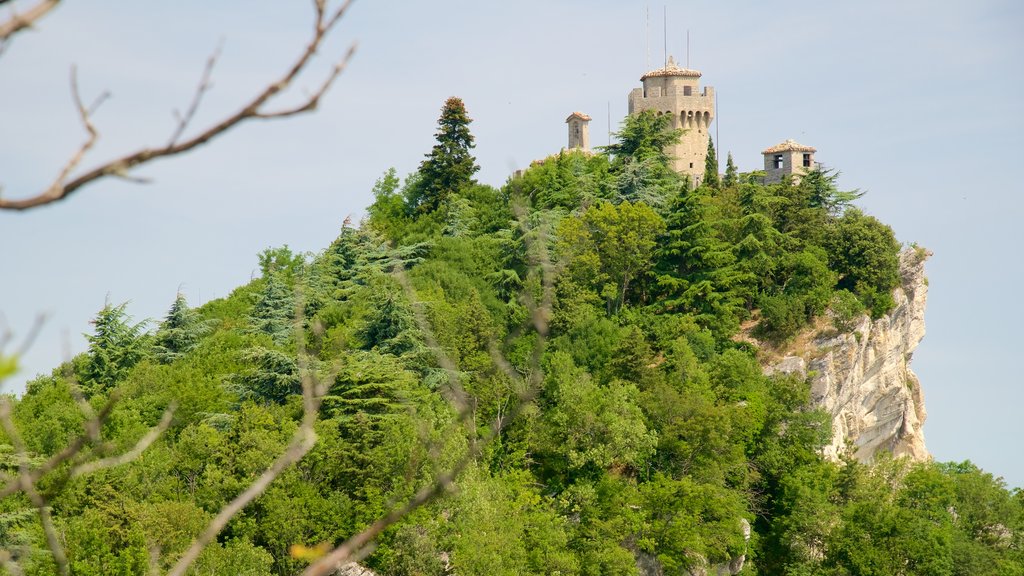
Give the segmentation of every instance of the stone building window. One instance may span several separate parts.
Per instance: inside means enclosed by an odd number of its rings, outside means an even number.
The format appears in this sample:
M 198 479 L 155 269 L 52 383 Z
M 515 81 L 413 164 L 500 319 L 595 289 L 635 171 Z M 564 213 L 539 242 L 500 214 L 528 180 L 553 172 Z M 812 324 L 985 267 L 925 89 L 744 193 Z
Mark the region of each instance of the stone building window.
M 783 154 L 775 154 L 773 158 L 773 169 L 781 169 L 783 166 Z
M 685 96 L 689 96 L 692 95 L 692 87 L 690 86 L 684 86 L 683 88 L 683 92 Z
M 811 161 L 811 155 L 808 153 L 804 153 L 803 156 L 803 167 L 805 167 L 810 168 L 812 164 Z

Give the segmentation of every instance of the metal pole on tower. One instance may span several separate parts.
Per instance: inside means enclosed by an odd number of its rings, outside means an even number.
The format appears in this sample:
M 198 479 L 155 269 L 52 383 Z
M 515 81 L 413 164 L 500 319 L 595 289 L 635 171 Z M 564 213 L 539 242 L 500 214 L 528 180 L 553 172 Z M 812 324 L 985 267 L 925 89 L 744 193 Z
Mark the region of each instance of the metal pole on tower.
M 663 25 L 664 57 L 664 65 L 667 69 L 668 60 L 667 47 L 667 4 L 663 8 Z
M 646 15 L 645 38 L 645 65 L 644 72 L 650 70 L 650 25 L 649 4 L 646 7 Z
M 611 138 L 612 130 L 611 132 L 610 109 L 610 101 L 607 101 L 607 124 L 608 136 L 607 134 L 608 145 L 610 146 L 611 142 Z

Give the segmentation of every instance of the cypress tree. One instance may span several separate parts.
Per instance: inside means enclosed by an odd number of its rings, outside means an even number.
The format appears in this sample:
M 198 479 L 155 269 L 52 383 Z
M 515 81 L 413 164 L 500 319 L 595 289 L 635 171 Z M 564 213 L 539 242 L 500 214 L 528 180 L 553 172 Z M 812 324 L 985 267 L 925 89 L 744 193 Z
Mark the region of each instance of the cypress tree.
M 735 165 L 730 151 L 727 156 L 727 164 L 725 174 L 722 183 L 723 187 L 727 188 L 735 186 L 738 184 L 738 171 Z
M 705 171 L 702 183 L 705 185 L 716 189 L 720 187 L 720 183 L 717 158 L 715 148 L 713 142 L 709 136 L 708 141 L 707 152 L 705 164 Z
M 437 142 L 421 164 L 419 171 L 420 178 L 410 200 L 412 209 L 421 213 L 434 212 L 451 195 L 474 183 L 473 175 L 480 169 L 470 151 L 474 146 L 474 138 L 469 130 L 470 119 L 463 101 L 456 97 L 450 97 L 445 102 L 438 123 L 438 131 L 435 135 Z

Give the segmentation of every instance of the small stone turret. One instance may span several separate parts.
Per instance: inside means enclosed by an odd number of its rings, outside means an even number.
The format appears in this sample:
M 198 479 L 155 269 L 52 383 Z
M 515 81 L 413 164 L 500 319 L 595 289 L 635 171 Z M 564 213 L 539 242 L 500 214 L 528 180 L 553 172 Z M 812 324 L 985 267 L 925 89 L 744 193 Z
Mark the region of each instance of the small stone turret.
M 773 183 L 781 181 L 784 176 L 790 175 L 798 182 L 801 175 L 815 169 L 817 165 L 814 159 L 815 148 L 799 144 L 790 138 L 781 143 L 766 149 L 762 152 L 764 159 L 765 183 Z
M 701 90 L 699 85 L 700 71 L 678 67 L 673 58 L 669 57 L 666 66 L 646 73 L 641 78 L 643 88 L 635 88 L 629 95 L 629 114 L 636 114 L 645 110 L 653 110 L 658 114 L 670 114 L 673 127 L 684 131 L 679 143 L 667 151 L 672 158 L 673 168 L 679 173 L 689 175 L 696 186 L 704 175 L 709 135 L 709 128 L 715 114 L 715 97 L 714 88 L 708 86 Z
M 566 120 L 568 127 L 568 149 L 580 149 L 585 152 L 590 152 L 589 127 L 589 123 L 592 118 L 588 115 L 577 111 L 569 115 Z

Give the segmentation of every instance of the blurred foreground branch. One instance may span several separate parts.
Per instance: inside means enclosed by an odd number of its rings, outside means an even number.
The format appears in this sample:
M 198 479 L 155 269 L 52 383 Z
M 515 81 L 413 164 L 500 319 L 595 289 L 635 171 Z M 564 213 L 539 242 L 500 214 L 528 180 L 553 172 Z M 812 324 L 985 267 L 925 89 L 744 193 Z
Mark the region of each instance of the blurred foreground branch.
M 210 78 L 219 50 L 214 52 L 208 60 L 192 101 L 184 115 L 178 115 L 178 124 L 166 145 L 159 147 L 143 148 L 102 164 L 76 176 L 72 176 L 86 155 L 98 139 L 100 134 L 90 118 L 98 103 L 105 99 L 105 94 L 97 99 L 97 104 L 88 107 L 84 106 L 78 92 L 76 76 L 72 71 L 72 92 L 77 111 L 87 133 L 87 138 L 65 164 L 49 187 L 31 196 L 14 199 L 0 198 L 0 209 L 13 210 L 27 210 L 62 200 L 87 185 L 110 177 L 141 181 L 129 173 L 132 169 L 155 160 L 182 154 L 216 139 L 233 128 L 249 120 L 284 118 L 316 110 L 320 101 L 343 71 L 354 54 L 356 45 L 352 44 L 342 58 L 336 62 L 318 88 L 310 94 L 299 104 L 291 107 L 275 109 L 269 108 L 277 97 L 288 90 L 298 75 L 306 68 L 322 45 L 326 37 L 342 18 L 353 0 L 345 0 L 337 9 L 329 10 L 326 0 L 314 0 L 315 18 L 311 38 L 297 59 L 285 73 L 267 86 L 237 111 L 188 138 L 181 139 L 200 104 L 202 95 L 211 88 Z M 40 17 L 55 4 L 57 0 L 48 0 L 22 14 L 14 16 L 0 27 L 0 47 L 8 37 Z

